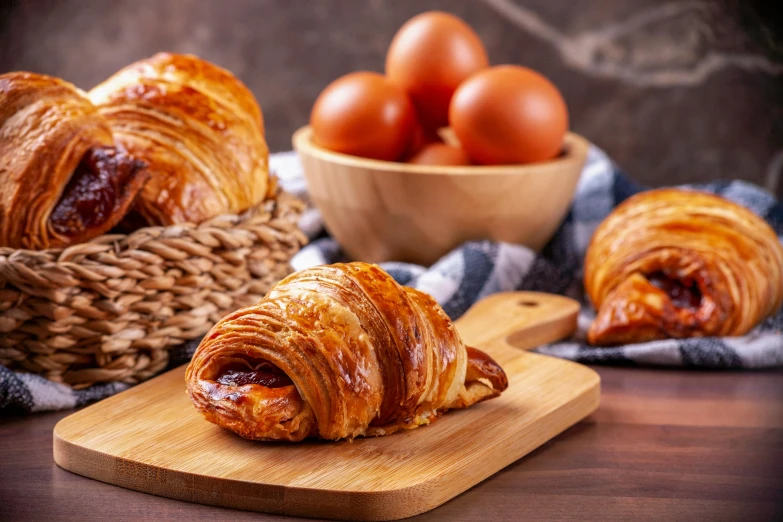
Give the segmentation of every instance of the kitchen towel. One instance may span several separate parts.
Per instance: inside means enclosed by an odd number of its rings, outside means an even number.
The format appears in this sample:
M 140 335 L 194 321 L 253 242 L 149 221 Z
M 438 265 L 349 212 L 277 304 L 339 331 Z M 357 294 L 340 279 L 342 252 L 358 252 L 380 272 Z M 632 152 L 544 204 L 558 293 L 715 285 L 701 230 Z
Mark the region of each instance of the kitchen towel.
M 598 147 L 591 146 L 569 213 L 555 236 L 539 255 L 519 245 L 482 241 L 470 242 L 449 253 L 431 267 L 392 262 L 381 264 L 399 283 L 417 288 L 433 295 L 453 319 L 458 318 L 476 301 L 494 292 L 517 290 L 530 290 L 562 294 L 577 299 L 583 304 L 574 339 L 538 348 L 538 352 L 586 363 L 732 369 L 758 369 L 783 365 L 783 309 L 744 337 L 668 340 L 606 348 L 591 347 L 584 342 L 586 331 L 595 314 L 586 300 L 581 285 L 583 258 L 593 231 L 615 206 L 645 188 L 631 181 Z M 109 396 L 129 387 L 120 383 L 96 385 L 83 390 L 75 390 L 34 375 L 13 372 L 0 365 L 0 410 L 42 411 L 69 408 Z M 749 208 L 768 221 L 783 242 L 783 205 L 762 189 L 743 181 L 722 181 L 688 187 L 715 193 Z M 310 206 L 301 219 L 300 226 L 312 240 L 291 262 L 297 270 L 325 263 L 345 261 L 338 244 L 325 233 L 318 211 Z M 307 188 L 297 156 L 292 152 L 273 154 L 270 163 L 283 188 L 307 200 Z M 187 362 L 198 342 L 191 342 L 171 352 L 171 367 Z
M 583 293 L 582 270 L 585 253 L 594 230 L 614 207 L 645 188 L 631 180 L 602 150 L 592 144 L 569 213 L 556 234 L 539 255 L 520 245 L 483 241 L 467 243 L 448 254 L 430 267 L 391 262 L 381 264 L 399 283 L 417 288 L 433 295 L 453 319 L 458 318 L 476 301 L 497 291 L 528 290 L 561 294 L 578 300 L 582 305 L 575 336 L 567 341 L 540 347 L 537 352 L 592 364 L 640 365 L 722 369 L 757 369 L 783 366 L 783 308 L 744 337 L 673 339 L 605 348 L 592 347 L 585 342 L 587 329 L 596 314 Z M 783 242 L 783 205 L 762 188 L 743 181 L 718 181 L 705 184 L 681 186 L 714 193 L 747 207 L 765 219 Z M 336 242 L 324 234 L 317 210 L 313 209 L 305 215 L 302 225 L 306 233 L 315 239 L 294 257 L 293 264 L 297 270 L 320 264 L 345 261 Z M 306 186 L 297 157 L 293 152 L 276 155 L 273 164 L 286 188 L 306 198 Z

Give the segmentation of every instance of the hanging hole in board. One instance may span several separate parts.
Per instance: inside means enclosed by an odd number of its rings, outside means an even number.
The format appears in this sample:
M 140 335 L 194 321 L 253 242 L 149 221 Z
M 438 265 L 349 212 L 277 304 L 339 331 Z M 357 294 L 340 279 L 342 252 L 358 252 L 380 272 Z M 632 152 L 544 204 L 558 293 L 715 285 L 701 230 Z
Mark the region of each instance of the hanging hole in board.
M 518 302 L 518 305 L 525 307 L 535 307 L 539 305 L 536 301 L 528 300 L 523 300 Z

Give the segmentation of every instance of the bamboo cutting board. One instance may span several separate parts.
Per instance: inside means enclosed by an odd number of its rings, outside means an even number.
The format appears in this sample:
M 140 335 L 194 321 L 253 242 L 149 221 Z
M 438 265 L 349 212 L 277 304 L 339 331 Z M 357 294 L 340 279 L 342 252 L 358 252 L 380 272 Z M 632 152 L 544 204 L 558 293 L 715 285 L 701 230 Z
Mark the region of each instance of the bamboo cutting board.
M 56 464 L 75 473 L 120 486 L 162 496 L 199 503 L 280 514 L 352 520 L 391 520 L 407 517 L 433 509 L 525 455 L 597 409 L 599 398 L 599 377 L 595 372 L 578 364 L 520 350 L 565 337 L 575 329 L 578 304 L 563 297 L 527 292 L 496 294 L 480 302 L 456 323 L 467 344 L 483 348 L 503 367 L 509 378 L 509 388 L 498 398 L 466 409 L 447 413 L 433 424 L 390 436 L 337 442 L 269 443 L 248 441 L 207 422 L 196 412 L 185 393 L 184 366 L 82 410 L 60 421 L 54 429 L 54 457 Z

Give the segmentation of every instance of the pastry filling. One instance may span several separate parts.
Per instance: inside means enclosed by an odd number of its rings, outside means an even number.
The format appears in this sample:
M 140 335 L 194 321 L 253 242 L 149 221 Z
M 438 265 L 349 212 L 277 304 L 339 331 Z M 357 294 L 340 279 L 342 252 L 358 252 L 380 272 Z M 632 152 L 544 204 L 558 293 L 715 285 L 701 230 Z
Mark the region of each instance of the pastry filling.
M 293 384 L 292 380 L 281 370 L 270 363 L 263 363 L 255 369 L 234 369 L 228 368 L 217 378 L 217 382 L 224 385 L 235 386 L 241 386 L 247 384 L 254 384 L 263 386 L 269 388 L 278 388 L 288 386 Z
M 676 307 L 688 309 L 697 309 L 701 306 L 702 295 L 700 289 L 695 281 L 685 281 L 672 278 L 661 272 L 657 272 L 646 276 L 649 282 L 666 293 Z
M 59 201 L 51 214 L 50 221 L 53 228 L 57 233 L 66 236 L 75 236 L 89 229 L 98 228 L 107 223 L 118 209 L 128 199 L 128 185 L 145 164 L 128 156 L 123 151 L 109 147 L 90 149 L 84 156 L 72 175 Z

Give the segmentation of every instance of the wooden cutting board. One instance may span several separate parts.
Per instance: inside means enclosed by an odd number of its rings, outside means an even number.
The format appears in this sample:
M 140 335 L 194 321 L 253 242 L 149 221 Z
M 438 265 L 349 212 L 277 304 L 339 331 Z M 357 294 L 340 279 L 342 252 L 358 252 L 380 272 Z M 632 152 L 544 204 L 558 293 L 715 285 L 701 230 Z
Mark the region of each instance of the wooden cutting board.
M 563 338 L 575 330 L 578 303 L 562 297 L 535 293 L 518 292 L 492 295 L 476 305 L 456 323 L 467 344 L 482 348 L 496 359 L 508 374 L 510 386 L 499 398 L 459 411 L 448 412 L 431 425 L 389 436 L 337 442 L 271 443 L 247 441 L 204 420 L 195 410 L 185 392 L 183 366 L 73 414 L 59 422 L 54 429 L 54 461 L 69 471 L 109 483 L 161 496 L 219 506 L 281 514 L 338 519 L 389 520 L 407 517 L 435 508 L 512 463 L 596 410 L 599 402 L 599 376 L 580 364 L 526 352 L 522 350 Z

